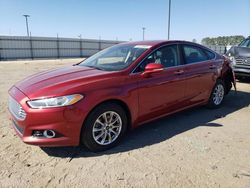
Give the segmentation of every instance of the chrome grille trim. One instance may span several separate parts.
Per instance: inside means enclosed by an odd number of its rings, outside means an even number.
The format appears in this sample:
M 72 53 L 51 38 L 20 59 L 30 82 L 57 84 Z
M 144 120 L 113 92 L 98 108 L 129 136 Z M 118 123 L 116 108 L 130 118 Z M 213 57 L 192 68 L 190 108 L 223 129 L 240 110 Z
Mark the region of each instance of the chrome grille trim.
M 249 65 L 250 67 L 250 58 L 236 58 L 235 61 L 236 61 L 236 65 Z
M 10 113 L 17 119 L 22 121 L 25 120 L 27 114 L 26 113 L 18 102 L 10 96 L 9 97 L 9 107 L 8 105 Z

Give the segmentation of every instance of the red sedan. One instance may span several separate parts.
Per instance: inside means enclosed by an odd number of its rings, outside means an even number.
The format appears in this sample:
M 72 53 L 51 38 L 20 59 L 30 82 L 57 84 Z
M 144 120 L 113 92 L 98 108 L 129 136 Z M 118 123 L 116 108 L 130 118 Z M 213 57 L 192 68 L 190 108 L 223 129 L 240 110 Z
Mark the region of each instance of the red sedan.
M 14 85 L 9 91 L 9 109 L 15 130 L 25 143 L 41 146 L 75 146 L 81 143 L 94 152 L 104 150 L 112 147 L 119 142 L 127 130 L 161 117 L 192 107 L 200 105 L 207 105 L 211 108 L 217 108 L 222 104 L 224 97 L 231 89 L 233 83 L 235 83 L 233 71 L 229 60 L 205 47 L 197 44 L 183 41 L 144 41 L 119 44 L 104 50 L 75 65 L 43 72 L 30 76 Z

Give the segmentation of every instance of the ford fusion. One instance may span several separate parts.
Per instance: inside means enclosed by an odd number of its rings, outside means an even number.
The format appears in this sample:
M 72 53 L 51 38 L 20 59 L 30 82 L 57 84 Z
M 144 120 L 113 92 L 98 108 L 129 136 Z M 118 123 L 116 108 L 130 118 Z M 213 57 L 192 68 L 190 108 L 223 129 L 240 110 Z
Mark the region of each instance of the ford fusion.
M 75 65 L 43 72 L 30 76 L 11 87 L 9 91 L 9 109 L 13 127 L 24 143 L 46 147 L 57 146 L 75 146 L 83 143 L 90 151 L 99 151 L 109 149 L 118 143 L 127 131 L 152 120 L 195 106 L 206 105 L 212 108 L 217 108 L 222 104 L 224 97 L 230 90 L 235 81 L 230 60 L 205 47 L 194 43 L 182 41 L 144 41 L 140 42 L 132 42 L 119 44 L 106 49 Z

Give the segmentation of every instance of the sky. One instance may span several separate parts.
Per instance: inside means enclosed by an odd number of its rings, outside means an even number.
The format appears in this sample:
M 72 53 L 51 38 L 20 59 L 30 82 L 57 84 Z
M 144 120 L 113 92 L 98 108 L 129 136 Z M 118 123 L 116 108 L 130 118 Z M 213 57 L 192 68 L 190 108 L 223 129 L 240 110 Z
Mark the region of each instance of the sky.
M 168 0 L 39 0 L 0 0 L 0 35 L 7 35 L 18 36 L 27 35 L 26 31 L 25 18 L 21 15 L 30 14 L 29 25 L 32 36 L 42 36 L 57 37 L 55 36 L 64 37 L 76 38 L 81 34 L 83 38 L 90 38 L 95 39 L 99 38 L 109 40 L 121 40 L 125 41 L 132 40 L 142 40 L 142 27 L 146 27 L 145 34 L 145 39 L 150 40 L 167 39 L 168 21 Z M 171 22 L 170 39 L 187 40 L 191 40 L 195 39 L 198 41 L 205 37 L 211 37 L 237 35 L 242 35 L 246 37 L 250 35 L 250 0 L 172 0 L 171 13 Z

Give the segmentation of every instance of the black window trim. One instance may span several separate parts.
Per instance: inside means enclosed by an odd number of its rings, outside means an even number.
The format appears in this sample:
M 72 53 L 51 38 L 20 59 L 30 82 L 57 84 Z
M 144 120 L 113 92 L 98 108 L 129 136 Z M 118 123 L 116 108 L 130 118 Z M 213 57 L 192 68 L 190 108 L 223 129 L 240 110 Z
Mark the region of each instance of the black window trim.
M 130 73 L 131 74 L 137 74 L 142 73 L 142 71 L 138 72 L 135 72 L 135 71 L 144 61 L 145 60 L 156 51 L 160 49 L 161 48 L 162 48 L 173 45 L 177 45 L 177 53 L 179 60 L 180 65 L 179 63 L 179 65 L 170 67 L 165 67 L 164 70 L 168 69 L 166 70 L 168 70 L 172 68 L 181 67 L 179 66 L 184 66 L 185 64 L 183 60 L 184 60 L 182 56 L 181 50 L 180 43 L 172 43 L 170 44 L 164 44 L 156 48 L 149 54 L 140 61 L 137 65 Z

